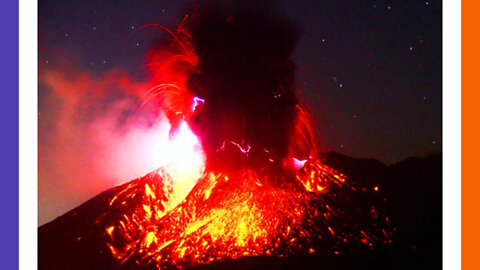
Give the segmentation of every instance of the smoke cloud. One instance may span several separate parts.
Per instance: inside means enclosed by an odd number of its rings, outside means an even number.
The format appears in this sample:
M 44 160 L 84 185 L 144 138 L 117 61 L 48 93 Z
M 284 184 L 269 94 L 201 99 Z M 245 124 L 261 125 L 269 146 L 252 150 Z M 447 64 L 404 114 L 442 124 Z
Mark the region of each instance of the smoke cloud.
M 218 3 L 204 3 L 200 8 L 194 9 L 185 25 L 190 41 L 185 44 L 193 47 L 192 53 L 184 53 L 189 49 L 175 47 L 179 45 L 176 39 L 155 41 L 146 56 L 151 77 L 148 82 L 134 80 L 124 71 L 117 69 L 102 73 L 84 71 L 66 64 L 47 69 L 41 69 L 39 103 L 39 221 L 40 225 L 84 202 L 99 193 L 115 185 L 139 177 L 172 161 L 172 156 L 179 159 L 180 165 L 198 164 L 201 158 L 194 149 L 191 156 L 184 146 L 179 157 L 177 151 L 170 151 L 169 134 L 171 123 L 176 130 L 185 119 L 200 139 L 207 158 L 215 155 L 220 160 L 228 160 L 217 154 L 217 149 L 226 141 L 249 144 L 248 163 L 257 166 L 269 165 L 271 158 L 275 158 L 275 166 L 280 168 L 285 157 L 295 154 L 306 154 L 292 147 L 310 141 L 311 129 L 302 113 L 295 88 L 295 65 L 290 58 L 299 38 L 299 29 L 297 24 L 281 16 L 272 10 L 269 3 L 261 5 L 255 2 L 232 1 L 222 5 Z M 139 102 L 157 95 L 160 101 L 138 112 L 134 109 Z M 153 86 L 172 83 L 176 86 L 166 91 L 150 93 L 150 97 L 144 97 Z M 194 95 L 204 99 L 205 103 L 196 112 L 190 112 Z M 183 145 L 196 145 L 195 136 L 186 134 Z M 162 109 L 165 116 L 160 117 Z
M 114 70 L 98 75 L 63 66 L 41 71 L 39 78 L 39 150 L 38 157 L 39 183 L 39 226 L 73 208 L 101 192 L 113 186 L 143 175 L 159 167 L 166 159 L 161 150 L 168 141 L 169 122 L 163 117 L 156 121 L 149 114 L 131 112 L 149 85 L 144 82 L 134 81 L 124 71 Z

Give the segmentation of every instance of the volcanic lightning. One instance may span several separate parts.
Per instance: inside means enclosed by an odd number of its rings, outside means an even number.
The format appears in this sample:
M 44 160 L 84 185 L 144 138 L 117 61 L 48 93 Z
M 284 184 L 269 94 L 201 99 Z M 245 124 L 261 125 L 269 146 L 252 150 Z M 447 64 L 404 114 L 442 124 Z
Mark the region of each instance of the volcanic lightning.
M 135 113 L 148 111 L 155 117 L 166 116 L 171 124 L 167 143 L 164 137 L 152 145 L 153 156 L 160 168 L 144 176 L 116 187 L 99 196 L 99 206 L 87 213 L 96 216 L 90 230 L 98 233 L 75 236 L 76 242 L 99 241 L 108 253 L 115 267 L 136 268 L 179 268 L 244 257 L 263 255 L 281 257 L 299 254 L 316 254 L 337 255 L 357 247 L 369 250 L 390 243 L 392 231 L 388 224 L 388 219 L 370 198 L 371 193 L 379 194 L 377 185 L 372 192 L 352 182 L 342 173 L 322 163 L 317 154 L 312 118 L 299 103 L 294 85 L 295 66 L 289 58 L 295 45 L 296 35 L 294 27 L 284 22 L 279 23 L 267 15 L 259 16 L 263 22 L 253 29 L 250 13 L 236 13 L 232 16 L 213 15 L 208 11 L 192 17 L 191 25 L 185 18 L 175 32 L 161 25 L 152 25 L 168 32 L 171 38 L 152 48 L 147 54 L 151 83 L 144 96 L 135 109 Z
M 262 147 L 255 143 L 237 142 L 233 139 L 224 139 L 220 148 L 206 153 L 200 145 L 211 138 L 197 138 L 198 132 L 203 132 L 201 128 L 190 129 L 189 122 L 196 123 L 196 118 L 214 102 L 194 95 L 188 88 L 188 77 L 198 66 L 198 57 L 191 46 L 191 37 L 183 27 L 169 32 L 180 46 L 180 55 L 163 50 L 150 52 L 152 73 L 157 84 L 149 90 L 140 108 L 152 102 L 160 107 L 172 124 L 171 146 L 161 150 L 168 152 L 172 163 L 129 183 L 122 185 L 120 191 L 109 199 L 110 212 L 104 213 L 97 219 L 98 224 L 106 224 L 106 244 L 119 265 L 152 265 L 158 268 L 191 266 L 220 260 L 259 255 L 284 256 L 301 253 L 316 253 L 339 254 L 355 243 L 360 243 L 369 249 L 387 243 L 390 234 L 378 225 L 367 229 L 355 221 L 354 216 L 363 215 L 353 206 L 344 206 L 353 202 L 354 194 L 360 188 L 348 182 L 345 175 L 323 164 L 312 156 L 315 150 L 309 116 L 299 104 L 292 105 L 298 113 L 294 131 L 296 143 L 310 149 L 308 159 L 300 159 L 295 156 L 286 158 L 274 153 L 272 146 Z M 247 166 L 208 167 L 205 162 L 227 163 L 233 161 Z M 215 161 L 209 160 L 204 156 L 223 154 L 228 159 Z M 293 168 L 293 173 L 279 173 L 285 166 Z M 272 97 L 275 101 L 283 98 L 282 94 L 275 92 Z M 376 214 L 370 222 L 383 223 Z M 259 160 L 251 169 L 248 160 Z M 111 218 L 117 212 L 122 214 L 118 220 Z M 241 155 L 229 160 L 236 152 Z M 373 207 L 365 213 L 370 216 Z M 221 131 L 222 126 L 213 127 Z

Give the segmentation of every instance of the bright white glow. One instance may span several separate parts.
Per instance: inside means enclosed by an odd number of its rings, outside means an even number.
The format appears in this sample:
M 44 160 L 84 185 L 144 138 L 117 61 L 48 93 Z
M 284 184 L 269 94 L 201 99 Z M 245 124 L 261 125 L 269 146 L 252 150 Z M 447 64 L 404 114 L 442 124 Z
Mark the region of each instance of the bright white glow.
M 107 167 L 113 168 L 111 173 L 114 175 L 119 174 L 114 179 L 118 180 L 122 174 L 124 180 L 129 181 L 135 177 L 160 169 L 167 173 L 171 178 L 172 182 L 165 179 L 164 184 L 173 190 L 167 194 L 169 202 L 164 205 L 167 211 L 172 209 L 185 199 L 203 173 L 205 166 L 205 154 L 198 139 L 184 120 L 174 135 L 170 137 L 169 132 L 171 127 L 167 120 L 159 121 L 154 127 L 147 130 L 135 130 L 130 132 L 124 139 L 122 144 L 116 148 L 114 153 L 108 153 L 111 155 L 120 156 L 122 159 L 111 159 L 103 157 L 100 160 L 114 160 L 115 164 L 107 164 Z M 134 174 L 130 177 L 124 177 L 129 174 Z
M 167 211 L 177 206 L 190 192 L 197 182 L 200 177 L 203 173 L 205 166 L 205 156 L 198 139 L 193 133 L 185 121 L 183 121 L 174 137 L 168 138 L 165 142 L 164 137 L 161 138 L 152 153 L 157 160 L 159 166 L 171 176 L 173 182 L 172 185 L 173 192 L 169 196 L 169 201 L 165 206 Z
M 186 181 L 190 182 L 192 178 L 194 179 L 198 178 L 203 171 L 205 162 L 205 155 L 198 139 L 193 133 L 185 121 L 182 121 L 178 130 L 173 137 L 169 138 L 168 132 L 161 132 L 152 144 L 150 155 L 156 167 L 163 167 L 172 177 L 175 184 L 181 184 Z
M 306 160 L 300 160 L 296 158 L 293 158 L 293 165 L 296 170 L 300 170 L 299 169 L 303 168 L 304 164 L 308 161 Z
M 193 133 L 185 121 L 183 121 L 180 126 L 177 134 L 171 139 L 166 147 L 165 152 L 167 162 L 166 165 L 179 170 L 186 171 L 196 170 L 201 169 L 204 165 L 205 157 L 202 148 L 198 139 Z

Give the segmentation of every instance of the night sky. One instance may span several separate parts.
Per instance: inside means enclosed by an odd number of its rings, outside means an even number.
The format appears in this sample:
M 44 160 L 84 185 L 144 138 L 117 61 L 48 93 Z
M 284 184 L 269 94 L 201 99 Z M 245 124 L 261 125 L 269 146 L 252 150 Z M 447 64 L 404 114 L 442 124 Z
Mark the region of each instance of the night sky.
M 297 85 L 303 92 L 304 97 L 313 108 L 324 148 L 355 157 L 369 157 L 378 159 L 387 164 L 395 163 L 411 156 L 422 156 L 429 153 L 441 151 L 442 139 L 442 56 L 441 1 L 272 1 L 282 14 L 297 21 L 302 28 L 302 36 L 292 59 L 298 66 Z M 183 19 L 185 1 L 92 1 L 40 0 L 39 5 L 39 73 L 46 69 L 58 67 L 66 61 L 80 72 L 86 72 L 100 78 L 111 69 L 124 69 L 135 80 L 142 81 L 148 76 L 144 68 L 145 54 L 153 39 L 166 34 L 156 29 L 136 30 L 144 24 L 159 23 L 173 28 Z M 50 100 L 51 90 L 39 83 L 39 147 L 50 147 L 47 136 L 55 123 L 49 115 L 56 103 Z M 40 173 L 39 187 L 45 181 Z

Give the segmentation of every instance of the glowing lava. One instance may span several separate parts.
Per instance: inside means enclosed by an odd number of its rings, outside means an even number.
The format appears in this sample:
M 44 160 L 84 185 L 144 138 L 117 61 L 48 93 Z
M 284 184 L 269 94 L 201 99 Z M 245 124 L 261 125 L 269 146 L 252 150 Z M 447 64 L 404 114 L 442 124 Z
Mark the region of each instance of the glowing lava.
M 386 219 L 377 213 L 374 206 L 369 206 L 366 211 L 359 210 L 355 197 L 359 188 L 346 181 L 346 176 L 315 159 L 301 160 L 290 157 L 294 171 L 293 176 L 286 173 L 265 173 L 261 170 L 251 170 L 246 167 L 232 172 L 214 171 L 205 171 L 205 157 L 198 141 L 186 123 L 201 103 L 207 105 L 208 101 L 191 95 L 186 88 L 186 78 L 197 62 L 196 56 L 189 48 L 189 43 L 180 41 L 177 34 L 187 35 L 183 31 L 169 32 L 181 46 L 181 54 L 151 53 L 155 84 L 148 92 L 140 108 L 157 100 L 157 104 L 173 125 L 168 143 L 154 146 L 152 151 L 160 153 L 158 163 L 165 165 L 145 176 L 120 186 L 116 192 L 108 197 L 109 210 L 98 217 L 95 222 L 104 230 L 105 242 L 118 266 L 152 266 L 158 268 L 179 267 L 202 264 L 219 260 L 261 255 L 285 256 L 301 253 L 339 254 L 353 245 L 361 245 L 368 249 L 387 242 L 391 233 L 383 227 Z M 295 131 L 299 149 L 315 151 L 307 113 L 298 105 L 299 118 Z M 225 151 L 225 143 L 231 144 L 248 157 L 252 149 L 248 142 L 225 140 L 217 151 Z M 369 227 L 363 224 L 376 224 Z
M 349 194 L 356 192 L 354 187 L 347 183 L 344 175 L 318 162 L 310 160 L 298 172 L 295 179 L 300 185 L 296 188 L 289 188 L 272 185 L 270 179 L 262 177 L 251 171 L 245 170 L 232 175 L 204 173 L 185 198 L 177 197 L 186 193 L 187 188 L 181 192 L 168 173 L 161 169 L 124 185 L 117 194 L 109 198 L 110 211 L 102 214 L 96 221 L 100 224 L 107 224 L 114 212 L 123 214 L 112 224 L 105 226 L 106 243 L 118 265 L 137 263 L 141 265 L 153 265 L 159 268 L 202 264 L 218 260 L 260 255 L 288 256 L 292 254 L 322 252 L 335 254 L 350 244 L 360 243 L 367 248 L 372 248 L 387 241 L 390 234 L 380 227 L 369 227 L 356 222 L 357 209 L 342 206 L 346 202 L 339 202 L 331 199 L 341 194 L 345 201 L 349 201 Z M 372 209 L 374 216 L 369 217 L 371 221 L 382 223 L 382 218 Z

